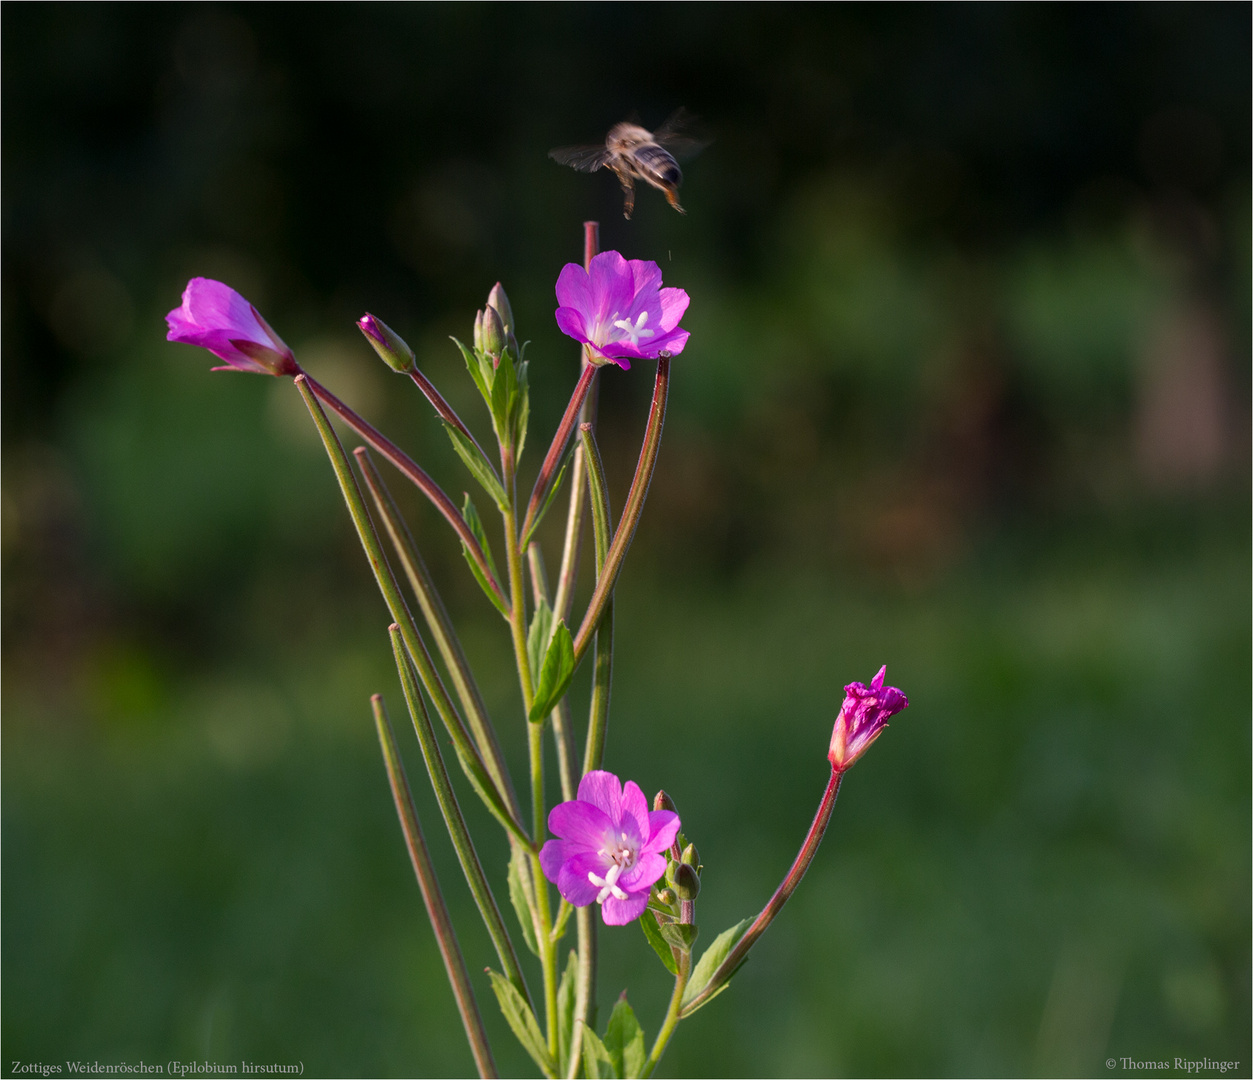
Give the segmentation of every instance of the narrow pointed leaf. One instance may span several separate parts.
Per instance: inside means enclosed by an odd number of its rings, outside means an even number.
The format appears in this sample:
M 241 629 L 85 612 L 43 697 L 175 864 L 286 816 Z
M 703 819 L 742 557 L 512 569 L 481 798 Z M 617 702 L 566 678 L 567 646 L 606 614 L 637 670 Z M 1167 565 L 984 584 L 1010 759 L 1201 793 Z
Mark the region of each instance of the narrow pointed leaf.
M 484 558 L 493 577 L 500 580 L 490 548 L 487 536 L 478 513 L 470 496 L 465 493 L 462 515 L 468 527 L 482 549 Z M 464 541 L 462 547 L 463 554 L 476 580 L 492 602 L 506 619 L 511 618 L 511 613 L 506 603 L 490 586 L 481 569 L 473 558 Z
M 461 431 L 444 421 L 444 427 L 456 451 L 471 472 L 502 512 L 508 510 L 508 499 L 504 488 L 494 469 L 473 440 L 468 439 Z
M 616 1004 L 609 1020 L 603 1043 L 618 1076 L 625 1079 L 640 1077 L 646 1058 L 644 1033 L 631 1007 L 628 1003 L 624 992 Z
M 571 637 L 564 621 L 560 621 L 552 634 L 541 669 L 534 698 L 528 718 L 531 723 L 541 722 L 556 706 L 568 688 L 574 672 L 574 658 Z
M 515 459 L 520 461 L 525 443 L 529 419 L 529 388 L 527 378 L 527 363 L 520 359 L 516 366 L 516 374 L 519 390 L 519 399 L 514 423 L 515 445 Z
M 492 379 L 490 374 L 491 370 L 490 364 L 486 365 L 486 370 L 476 354 L 453 336 L 451 340 L 457 345 L 462 354 L 471 377 L 490 410 L 491 404 Z
M 541 597 L 535 609 L 527 637 L 527 651 L 533 680 L 538 680 L 543 662 L 546 655 L 552 631 L 552 612 L 546 599 Z
M 549 1053 L 538 1023 L 530 1008 L 512 984 L 501 974 L 489 968 L 487 972 L 502 1012 L 515 1036 L 546 1076 L 553 1076 L 557 1070 Z
M 523 883 L 520 862 L 526 857 L 520 847 L 515 845 L 509 862 L 507 879 L 510 899 L 518 919 L 526 946 L 535 956 L 540 956 L 532 914 L 526 898 L 526 891 Z
M 662 935 L 657 919 L 650 911 L 646 911 L 638 920 L 644 935 L 667 969 L 674 976 L 678 976 L 678 966 L 671 948 Z
M 569 1058 L 576 994 L 578 959 L 577 951 L 571 950 L 557 990 L 558 1061 L 564 1064 Z
M 752 919 L 745 919 L 718 935 L 702 955 L 696 965 L 689 980 L 683 999 L 684 1006 L 704 990 L 711 977 L 742 936 L 751 923 Z M 718 991 L 719 994 L 729 983 L 729 978 Z
M 601 1040 L 587 1023 L 583 1023 L 583 1037 L 582 1042 L 585 1071 L 590 1080 L 602 1080 L 602 1078 L 617 1078 L 619 1074 L 615 1072 L 610 1054 Z
M 522 550 L 526 549 L 555 498 L 561 486 L 572 454 L 570 454 L 562 464 L 544 500 L 532 521 L 526 534 L 522 539 L 520 546 Z

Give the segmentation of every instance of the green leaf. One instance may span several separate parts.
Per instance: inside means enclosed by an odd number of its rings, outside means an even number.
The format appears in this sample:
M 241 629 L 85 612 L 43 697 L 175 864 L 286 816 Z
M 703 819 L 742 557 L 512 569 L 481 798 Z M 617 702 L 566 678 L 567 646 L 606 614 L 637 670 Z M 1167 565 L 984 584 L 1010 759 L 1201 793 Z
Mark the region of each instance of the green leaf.
M 525 551 L 530 542 L 553 502 L 564 478 L 573 450 L 573 442 L 571 450 L 567 455 L 556 475 L 543 502 L 537 512 L 527 532 L 520 543 L 520 549 Z
M 587 1024 L 583 1022 L 583 1053 L 585 1069 L 589 1080 L 602 1080 L 603 1077 L 615 1078 L 619 1075 L 614 1070 L 612 1060 L 602 1041 Z
M 493 577 L 499 582 L 500 577 L 495 565 L 488 540 L 480 518 L 470 496 L 466 492 L 463 507 L 463 517 L 472 534 L 480 545 L 486 562 Z M 489 585 L 478 564 L 471 554 L 466 544 L 462 541 L 463 553 L 474 577 L 488 597 L 506 619 L 511 619 L 511 612 L 505 603 Z
M 569 1057 L 575 1005 L 578 962 L 578 952 L 571 949 L 566 967 L 562 975 L 557 992 L 558 1061 L 564 1065 Z
M 675 922 L 667 922 L 659 927 L 659 932 L 666 942 L 682 951 L 690 951 L 698 935 L 698 927 L 692 924 L 683 924 Z
M 526 946 L 537 956 L 541 956 L 535 932 L 533 917 L 528 904 L 522 874 L 522 862 L 526 857 L 521 848 L 514 844 L 508 867 L 508 883 L 509 895 L 520 925 Z
M 463 554 L 474 578 L 492 603 L 507 621 L 511 619 L 511 613 L 508 607 L 491 587 L 478 564 L 471 554 L 466 544 L 462 541 L 461 545 Z
M 718 935 L 700 958 L 693 971 L 683 997 L 682 1008 L 704 990 L 712 976 L 743 935 L 751 923 L 751 919 L 745 919 Z M 729 984 L 729 977 L 719 989 L 718 994 Z
M 546 1076 L 553 1076 L 556 1070 L 537 1021 L 529 1006 L 515 987 L 501 974 L 489 968 L 487 972 L 501 1009 L 515 1036 Z
M 449 338 L 456 344 L 462 354 L 469 372 L 473 380 L 489 409 L 491 408 L 491 395 L 493 376 L 493 370 L 489 361 L 486 366 L 476 353 L 466 347 L 455 337 Z
M 553 632 L 542 664 L 535 694 L 528 718 L 531 723 L 541 722 L 555 707 L 568 688 L 574 672 L 574 658 L 572 640 L 565 622 L 561 619 Z
M 505 490 L 493 467 L 473 440 L 467 438 L 459 429 L 444 421 L 444 427 L 457 453 L 502 512 L 508 511 L 509 503 Z
M 518 388 L 515 369 L 509 350 L 504 350 L 501 355 L 492 380 L 490 404 L 494 427 L 499 441 L 507 445 L 512 443 L 512 415 L 516 400 Z
M 667 970 L 673 975 L 678 976 L 678 967 L 673 952 L 662 935 L 657 919 L 649 910 L 640 917 L 639 922 L 646 938 L 663 963 Z
M 543 661 L 551 638 L 552 628 L 552 611 L 547 601 L 541 597 L 534 612 L 527 638 L 527 650 L 533 680 L 538 681 Z
M 644 1033 L 627 1001 L 625 990 L 615 1006 L 608 1023 L 603 1043 L 618 1076 L 625 1079 L 640 1077 L 646 1058 Z
M 529 419 L 529 389 L 527 379 L 527 365 L 525 361 L 519 361 L 516 367 L 516 374 L 518 386 L 518 400 L 514 422 L 515 454 L 515 461 L 521 460 Z

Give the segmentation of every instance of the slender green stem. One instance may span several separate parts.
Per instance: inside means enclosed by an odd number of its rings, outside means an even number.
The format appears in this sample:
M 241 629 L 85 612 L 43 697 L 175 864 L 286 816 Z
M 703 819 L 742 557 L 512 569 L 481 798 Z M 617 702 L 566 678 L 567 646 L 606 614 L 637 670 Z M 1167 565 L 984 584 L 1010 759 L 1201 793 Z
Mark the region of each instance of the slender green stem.
M 585 499 L 585 462 L 581 445 L 575 448 L 571 470 L 571 488 L 565 535 L 562 552 L 562 558 L 557 581 L 557 589 L 552 601 L 555 622 L 564 619 L 568 622 L 578 570 Z
M 481 547 L 455 505 L 430 476 L 396 445 L 326 388 L 306 374 L 301 374 L 296 381 L 305 380 L 315 395 L 331 408 L 350 426 L 422 491 L 455 530 L 501 603 L 505 603 L 504 594 L 491 571 Z
M 594 668 L 588 727 L 583 766 L 583 774 L 599 768 L 603 759 L 612 677 L 613 645 L 613 599 L 611 593 L 605 606 L 603 615 L 594 637 Z M 603 464 L 590 424 L 582 424 L 580 430 L 583 451 L 588 463 L 588 489 L 592 513 L 597 576 L 603 574 L 609 551 L 609 533 L 611 517 Z
M 470 889 L 497 953 L 505 976 L 529 1002 L 529 993 L 511 941 L 474 846 L 447 773 L 435 734 L 399 627 L 394 623 L 388 628 L 404 695 L 443 817 Z
M 526 640 L 527 633 L 524 578 L 516 518 L 516 473 L 512 447 L 501 444 L 501 458 L 505 489 L 511 498 L 508 508 L 502 511 L 510 590 L 510 627 L 523 700 L 524 714 L 528 716 L 535 695 Z M 536 851 L 532 848 L 532 872 L 538 921 L 538 940 L 544 983 L 547 1041 L 550 1054 L 555 1058 L 557 1050 L 557 961 L 555 945 L 551 939 L 552 919 L 548 886 Z M 527 721 L 532 798 L 533 834 L 538 838 L 543 836 L 546 828 L 543 757 L 543 724 Z
M 753 945 L 765 931 L 799 884 L 813 860 L 827 827 L 838 795 L 843 773 L 833 770 L 816 815 L 790 870 L 767 904 L 697 995 L 683 1005 L 682 1015 L 687 1016 L 703 1005 L 735 971 L 745 958 Z
M 678 953 L 678 962 L 679 970 L 666 1016 L 662 1026 L 658 1033 L 651 1052 L 641 1073 L 641 1077 L 646 1078 L 650 1077 L 664 1052 L 682 1015 L 682 1001 L 691 971 L 691 950 L 685 950 Z
M 558 760 L 558 773 L 564 801 L 572 801 L 575 797 L 573 734 L 571 730 L 570 710 L 567 699 L 564 695 L 551 713 L 554 738 Z M 541 550 L 538 542 L 532 541 L 528 546 L 527 552 L 534 606 L 549 602 L 548 581 Z M 559 618 L 555 614 L 552 621 L 554 628 Z
M 546 497 L 558 464 L 574 431 L 575 423 L 598 370 L 595 366 L 587 365 L 583 369 L 575 389 L 568 403 L 538 475 L 525 516 L 521 536 L 528 536 L 534 519 Z
M 392 618 L 399 626 L 409 653 L 452 738 L 464 771 L 486 806 L 528 851 L 536 851 L 535 845 L 520 822 L 512 815 L 504 796 L 496 789 L 480 755 L 436 671 L 385 556 L 346 454 L 305 376 L 301 375 L 294 380 L 317 427 L 369 563 Z
M 480 1077 L 488 1078 L 498 1075 L 466 966 L 438 881 L 420 825 L 405 771 L 395 741 L 382 695 L 376 694 L 371 697 L 371 704 L 393 798 L 417 881 L 444 963 Z
M 659 358 L 652 403 L 640 456 L 626 503 L 603 568 L 600 573 L 586 614 L 574 640 L 574 657 L 576 666 L 587 649 L 608 603 L 640 518 L 657 459 L 665 416 L 669 385 L 670 357 L 664 355 Z
M 595 983 L 598 964 L 597 905 L 588 905 L 575 911 L 579 962 L 576 970 L 575 1005 L 570 1043 L 570 1059 L 567 1065 L 566 1076 L 571 1080 L 578 1076 L 582 1062 L 583 1023 L 593 1027 L 595 1023 Z
M 498 789 L 506 799 L 514 816 L 520 818 L 520 807 L 491 719 L 450 617 L 403 517 L 366 447 L 358 447 L 354 453 L 370 494 L 445 664 L 484 762 Z

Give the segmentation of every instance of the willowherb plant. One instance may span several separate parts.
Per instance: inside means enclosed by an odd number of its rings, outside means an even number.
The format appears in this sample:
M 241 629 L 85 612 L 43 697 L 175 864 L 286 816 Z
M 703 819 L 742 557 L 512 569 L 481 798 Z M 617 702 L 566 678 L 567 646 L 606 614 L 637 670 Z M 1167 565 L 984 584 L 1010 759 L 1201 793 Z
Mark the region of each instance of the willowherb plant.
M 506 291 L 497 283 L 475 319 L 471 345 L 454 340 L 489 413 L 498 452 L 495 460 L 420 370 L 410 347 L 381 320 L 367 313 L 357 324 L 372 347 L 395 372 L 409 376 L 433 406 L 457 453 L 502 517 L 504 569 L 502 575 L 477 507 L 468 494 L 460 510 L 432 478 L 395 444 L 302 369 L 291 351 L 249 302 L 224 283 L 194 277 L 168 318 L 168 339 L 206 347 L 231 370 L 292 377 L 317 427 L 392 620 L 389 634 L 405 700 L 446 827 L 497 956 L 501 971 L 488 970 L 489 982 L 510 1028 L 546 1077 L 651 1076 L 677 1025 L 721 992 L 800 882 L 825 832 L 843 775 L 908 700 L 878 672 L 870 686 L 851 682 L 834 725 L 829 752 L 831 778 L 792 868 L 760 913 L 718 934 L 694 963 L 701 863 L 669 795 L 658 791 L 651 808 L 639 786 L 602 769 L 610 702 L 614 589 L 642 511 L 659 450 L 673 358 L 684 350 L 690 335 L 678 325 L 690 302 L 684 289 L 663 287 L 658 264 L 597 250 L 597 226 L 584 224 L 584 265 L 566 264 L 556 281 L 558 327 L 582 345 L 582 371 L 524 506 L 518 499 L 518 471 L 530 420 L 527 369 Z M 370 453 L 372 448 L 435 504 L 459 538 L 470 572 L 509 627 L 528 736 L 530 803 L 523 807 L 475 678 L 435 585 Z M 497 1075 L 462 952 L 431 863 L 382 697 L 370 701 L 401 826 L 479 1073 Z M 639 922 L 645 938 L 675 980 L 669 1008 L 650 1050 L 624 992 L 599 1035 L 596 1030 L 597 907 L 609 927 Z M 600 366 L 656 362 L 654 391 L 639 458 L 622 514 L 614 527 L 595 435 L 595 383 Z M 470 787 L 507 833 L 511 851 L 505 881 L 522 940 L 539 961 L 543 981 L 538 1010 L 446 769 L 427 701 L 448 733 Z M 551 589 L 536 531 L 569 473 L 571 489 L 556 587 Z M 581 619 L 571 621 L 585 512 L 590 506 L 596 583 Z M 590 651 L 593 683 L 580 756 L 567 692 L 573 674 Z M 552 731 L 563 802 L 549 809 L 544 796 L 544 732 Z M 327 417 L 327 407 L 364 440 L 349 459 Z M 574 914 L 577 943 L 562 968 L 557 948 Z M 421 613 L 422 628 L 404 597 L 392 565 L 400 568 Z M 555 911 L 549 882 L 561 897 Z

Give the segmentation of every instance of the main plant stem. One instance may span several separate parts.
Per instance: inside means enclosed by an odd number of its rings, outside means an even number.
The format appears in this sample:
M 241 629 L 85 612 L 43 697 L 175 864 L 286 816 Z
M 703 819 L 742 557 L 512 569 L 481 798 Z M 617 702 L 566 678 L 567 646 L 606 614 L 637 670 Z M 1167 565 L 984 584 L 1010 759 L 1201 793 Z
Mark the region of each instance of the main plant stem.
M 525 591 L 522 558 L 519 548 L 516 512 L 516 464 L 512 447 L 501 446 L 501 461 L 505 489 L 509 496 L 508 508 L 502 511 L 510 593 L 510 626 L 523 701 L 524 714 L 528 719 L 534 696 L 534 688 L 527 646 Z M 543 972 L 548 1050 L 555 1060 L 557 1053 L 557 966 L 556 947 L 551 938 L 552 916 L 548 887 L 536 849 L 531 850 L 531 860 L 538 925 L 537 935 Z M 532 796 L 533 836 L 542 837 L 546 827 L 543 754 L 543 721 L 532 723 L 527 719 Z
M 650 1077 L 666 1048 L 681 1017 L 683 996 L 690 976 L 692 959 L 690 950 L 685 950 L 679 953 L 678 963 L 679 969 L 671 999 L 663 1025 L 659 1031 L 650 1054 L 641 1073 L 642 1078 Z M 652 917 L 647 912 L 644 917 Z

